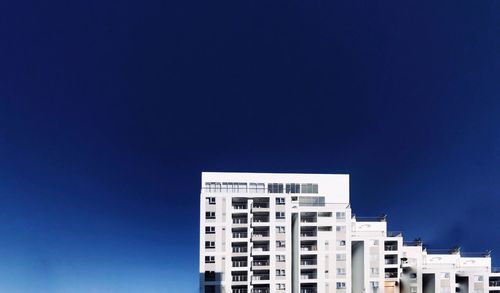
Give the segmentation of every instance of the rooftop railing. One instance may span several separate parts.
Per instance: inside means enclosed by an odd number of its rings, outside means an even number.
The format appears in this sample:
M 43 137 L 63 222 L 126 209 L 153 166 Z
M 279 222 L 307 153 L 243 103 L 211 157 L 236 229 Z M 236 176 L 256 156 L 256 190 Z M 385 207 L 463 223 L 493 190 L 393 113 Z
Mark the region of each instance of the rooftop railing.
M 491 270 L 492 273 L 500 273 L 500 267 L 492 267 Z
M 388 231 L 387 233 L 387 237 L 402 237 L 403 235 L 402 231 Z

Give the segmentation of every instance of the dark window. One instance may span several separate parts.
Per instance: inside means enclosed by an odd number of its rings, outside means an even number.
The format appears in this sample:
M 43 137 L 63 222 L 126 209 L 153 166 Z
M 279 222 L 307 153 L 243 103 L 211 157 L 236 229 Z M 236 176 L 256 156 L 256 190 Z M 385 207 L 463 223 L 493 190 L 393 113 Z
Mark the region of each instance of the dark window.
M 283 193 L 283 184 L 275 183 L 269 183 L 268 186 L 268 193 Z

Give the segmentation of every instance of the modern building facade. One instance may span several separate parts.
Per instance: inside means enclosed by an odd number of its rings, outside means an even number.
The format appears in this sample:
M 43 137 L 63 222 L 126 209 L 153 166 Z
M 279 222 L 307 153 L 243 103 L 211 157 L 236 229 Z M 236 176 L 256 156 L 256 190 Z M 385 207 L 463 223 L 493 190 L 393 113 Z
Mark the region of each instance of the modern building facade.
M 401 232 L 388 232 L 386 218 L 358 218 L 351 213 L 349 202 L 349 175 L 339 174 L 280 174 L 258 173 L 225 173 L 203 172 L 200 209 L 200 292 L 209 293 L 282 293 L 286 292 L 299 293 L 369 293 L 449 293 L 453 292 L 500 293 L 500 271 L 491 268 L 491 260 L 488 252 L 481 255 L 467 255 L 456 249 L 448 251 L 433 251 L 425 249 L 420 241 L 405 242 Z

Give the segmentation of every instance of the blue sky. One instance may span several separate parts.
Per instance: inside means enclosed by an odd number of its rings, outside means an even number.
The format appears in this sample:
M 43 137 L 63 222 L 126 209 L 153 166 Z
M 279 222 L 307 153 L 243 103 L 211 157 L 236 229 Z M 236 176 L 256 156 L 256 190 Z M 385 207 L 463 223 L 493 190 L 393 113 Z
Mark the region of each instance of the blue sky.
M 197 292 L 200 172 L 209 171 L 351 173 L 351 199 L 353 211 L 360 216 L 376 216 L 387 212 L 390 230 L 402 230 L 409 240 L 420 236 L 432 248 L 446 248 L 460 244 L 465 251 L 494 250 L 494 263 L 500 267 L 500 222 L 497 215 L 500 207 L 500 85 L 498 81 L 500 36 L 499 1 L 395 1 L 382 3 L 361 1 L 90 1 L 65 2 L 3 1 L 0 10 L 0 292 Z

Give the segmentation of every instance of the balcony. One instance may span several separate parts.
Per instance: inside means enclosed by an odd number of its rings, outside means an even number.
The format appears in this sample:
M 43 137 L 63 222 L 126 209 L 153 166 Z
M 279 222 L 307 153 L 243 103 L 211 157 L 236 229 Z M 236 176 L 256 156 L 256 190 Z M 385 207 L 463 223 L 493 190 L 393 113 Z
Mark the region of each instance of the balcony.
M 245 204 L 241 203 L 242 204 L 233 203 L 232 206 L 233 209 L 238 210 L 245 210 L 249 207 L 248 206 L 245 202 Z
M 257 239 L 259 239 L 269 237 L 269 231 L 257 231 L 254 230 L 253 234 L 252 232 L 252 238 Z
M 317 288 L 302 288 L 300 291 L 300 293 L 317 293 Z
M 247 275 L 233 275 L 232 277 L 232 281 L 235 282 L 244 282 L 248 281 L 248 279 Z
M 269 223 L 269 217 L 254 217 L 253 219 L 253 223 Z
M 234 293 L 248 293 L 248 289 L 244 288 L 233 288 L 231 292 Z
M 262 209 L 269 209 L 270 205 L 269 206 L 269 202 L 254 202 L 252 206 L 252 208 L 257 210 Z
M 270 289 L 268 288 L 254 288 L 253 290 L 252 288 L 252 293 L 269 293 L 270 291 Z
M 317 273 L 301 273 L 300 278 L 303 280 L 317 279 Z
M 248 262 L 246 261 L 232 261 L 232 267 L 246 267 L 248 266 Z
M 398 264 L 398 260 L 397 255 L 389 255 L 391 256 L 386 256 L 384 260 L 384 263 L 387 265 L 396 265 Z
M 303 223 L 317 223 L 317 218 L 308 217 L 306 218 L 301 218 L 300 222 Z
M 254 274 L 252 278 L 252 280 L 257 281 L 266 281 L 270 279 L 269 276 L 269 274 Z
M 317 232 L 315 231 L 304 231 L 300 233 L 300 236 L 303 237 L 315 237 L 317 236 Z
M 317 245 L 301 245 L 301 251 L 317 251 Z
M 254 260 L 252 263 L 253 266 L 256 267 L 265 267 L 270 265 L 270 264 L 269 260 Z
M 233 238 L 246 238 L 248 237 L 248 233 L 246 232 L 233 232 L 232 235 Z
M 395 270 L 394 272 L 385 272 L 385 278 L 388 279 L 394 278 L 398 278 L 398 274 Z
M 248 248 L 247 247 L 239 246 L 237 247 L 232 247 L 232 252 L 235 253 L 244 253 L 248 252 Z
M 253 250 L 251 251 L 255 253 L 262 252 L 268 252 L 269 250 L 269 245 L 265 245 L 267 246 L 254 246 Z
M 232 221 L 233 224 L 246 224 L 248 223 L 248 219 L 246 218 L 233 218 Z
M 388 244 L 384 245 L 384 250 L 387 251 L 397 251 L 398 249 L 398 245 L 396 244 Z
M 317 260 L 315 259 L 302 259 L 300 263 L 303 266 L 312 266 L 317 265 Z

